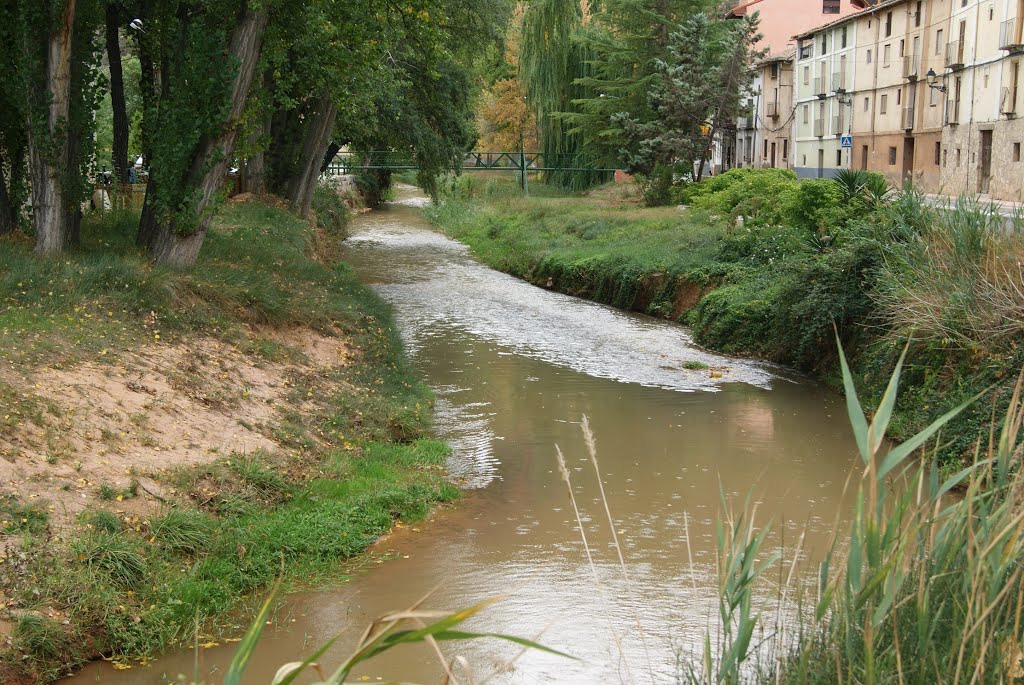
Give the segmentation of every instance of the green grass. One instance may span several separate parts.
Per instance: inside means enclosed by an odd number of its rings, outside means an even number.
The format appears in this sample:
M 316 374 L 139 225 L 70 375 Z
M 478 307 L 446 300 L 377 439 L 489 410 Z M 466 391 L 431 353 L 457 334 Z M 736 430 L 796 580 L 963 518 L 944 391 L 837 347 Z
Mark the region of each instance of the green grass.
M 192 640 L 197 624 L 203 634 L 238 633 L 246 618 L 233 611 L 284 575 L 287 587 L 320 586 L 342 580 L 347 567 L 398 518 L 422 519 L 433 502 L 453 500 L 459 492 L 444 479 L 445 444 L 423 438 L 432 412 L 432 396 L 407 365 L 389 310 L 336 256 L 337 238 L 279 209 L 257 203 L 229 205 L 217 219 L 195 269 L 185 272 L 154 268 L 133 245 L 133 216 L 90 217 L 83 227 L 83 246 L 58 260 L 37 260 L 27 242 L 9 238 L 0 248 L 0 357 L 5 365 L 73 365 L 84 360 L 103 361 L 142 345 L 164 345 L 195 334 L 221 338 L 264 360 L 295 361 L 293 352 L 253 334 L 253 327 L 309 327 L 330 336 L 341 333 L 358 352 L 357 363 L 332 368 L 309 379 L 292 378 L 302 390 L 303 411 L 283 411 L 266 432 L 286 438 L 282 450 L 224 457 L 200 467 L 172 469 L 161 478 L 164 490 L 175 493 L 166 509 L 144 517 L 111 511 L 134 492 L 101 485 L 96 494 L 110 503 L 81 515 L 79 532 L 64 533 L 66 545 L 52 541 L 45 513 L 10 498 L 0 501 L 7 534 L 18 534 L 18 565 L 0 569 L 0 582 L 11 606 L 32 615 L 56 609 L 68 618 L 56 636 L 47 622 L 17 628 L 12 649 L 0 657 L 33 682 L 47 683 L 100 652 L 123 661 L 152 655 L 170 646 Z M 0 431 L 45 419 L 47 406 L 15 386 L 0 386 Z M 309 403 L 306 392 L 315 388 L 318 401 Z

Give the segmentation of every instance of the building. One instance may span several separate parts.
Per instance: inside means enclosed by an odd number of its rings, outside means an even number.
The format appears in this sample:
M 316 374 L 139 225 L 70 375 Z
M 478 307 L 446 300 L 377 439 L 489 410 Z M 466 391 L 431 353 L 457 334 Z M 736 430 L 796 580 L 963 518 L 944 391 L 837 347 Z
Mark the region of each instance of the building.
M 941 192 L 948 194 L 978 194 L 996 199 L 1024 201 L 1024 165 L 1021 161 L 1021 146 L 1024 141 L 1024 123 L 1018 118 L 1022 105 L 1019 89 L 1023 53 L 1022 24 L 1024 0 L 944 0 L 952 4 L 944 38 L 943 70 L 936 67 L 935 84 L 945 98 L 945 117 L 942 138 Z
M 858 43 L 858 22 L 855 15 L 835 21 L 819 28 L 796 36 L 797 46 L 794 60 L 795 98 L 795 113 L 793 125 L 794 157 L 792 166 L 799 178 L 813 178 L 832 177 L 841 169 L 848 169 L 851 165 L 851 149 L 848 142 L 844 147 L 844 136 L 849 136 L 853 126 L 853 95 L 859 72 L 856 58 Z
M 833 176 L 839 169 L 852 168 L 881 172 L 894 186 L 910 181 L 925 192 L 955 195 L 966 193 L 999 200 L 1024 201 L 1024 164 L 1021 160 L 1024 124 L 1017 116 L 1024 106 L 1020 85 L 1024 47 L 1024 0 L 887 0 L 795 36 L 798 45 L 792 62 L 795 87 L 792 164 L 800 178 Z
M 791 137 L 788 125 L 793 113 L 792 69 L 789 65 L 794 51 L 792 35 L 796 31 L 807 30 L 837 17 L 850 16 L 867 6 L 867 0 L 750 0 L 733 8 L 729 14 L 737 18 L 756 11 L 760 19 L 759 30 L 763 36 L 754 49 L 767 51 L 765 59 L 758 65 L 758 71 L 748 104 L 749 115 L 737 119 L 735 151 L 737 166 L 746 168 L 779 167 L 783 168 L 791 166 L 789 157 Z

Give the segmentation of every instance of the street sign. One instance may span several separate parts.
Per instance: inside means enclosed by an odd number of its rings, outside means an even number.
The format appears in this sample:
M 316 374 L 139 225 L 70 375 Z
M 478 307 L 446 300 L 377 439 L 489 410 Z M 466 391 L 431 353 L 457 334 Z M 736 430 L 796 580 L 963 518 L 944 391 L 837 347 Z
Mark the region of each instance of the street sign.
M 841 136 L 841 148 L 853 148 L 853 139 L 852 135 L 847 134 Z

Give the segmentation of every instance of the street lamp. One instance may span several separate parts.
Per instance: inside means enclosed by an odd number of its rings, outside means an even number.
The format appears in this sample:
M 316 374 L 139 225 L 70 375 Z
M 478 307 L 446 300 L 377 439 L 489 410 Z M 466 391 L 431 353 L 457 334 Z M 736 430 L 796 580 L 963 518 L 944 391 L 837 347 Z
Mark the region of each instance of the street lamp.
M 946 93 L 947 89 L 946 85 L 937 84 L 937 75 L 933 68 L 930 67 L 926 75 L 927 83 L 928 87 L 937 90 L 942 93 Z

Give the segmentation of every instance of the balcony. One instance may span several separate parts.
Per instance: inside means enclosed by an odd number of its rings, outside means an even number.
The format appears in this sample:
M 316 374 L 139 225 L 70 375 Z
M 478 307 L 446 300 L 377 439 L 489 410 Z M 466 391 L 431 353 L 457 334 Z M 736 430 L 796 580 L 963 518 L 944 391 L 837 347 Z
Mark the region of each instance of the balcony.
M 815 118 L 813 126 L 813 135 L 817 137 L 824 137 L 824 119 L 820 118 Z
M 912 81 L 917 80 L 919 71 L 920 56 L 916 55 L 908 55 L 903 58 L 903 65 L 902 76 Z
M 959 122 L 959 115 L 960 105 L 959 101 L 954 100 L 946 102 L 945 123 L 947 125 L 957 125 Z
M 745 163 L 750 163 L 752 160 L 752 155 L 751 151 L 748 150 L 743 153 L 742 157 L 742 161 Z
M 770 102 L 766 104 L 766 115 L 771 118 L 778 118 L 779 114 L 779 107 L 777 102 Z
M 1008 51 L 1012 53 L 1024 51 L 1024 37 L 1022 37 L 1022 24 L 1015 16 L 1002 22 L 1000 28 L 1000 34 L 999 49 Z
M 915 122 L 915 110 L 914 106 L 903 107 L 901 119 L 901 128 L 908 131 L 914 128 Z
M 845 91 L 846 81 L 846 74 L 842 72 L 834 72 L 831 76 L 831 91 Z
M 836 115 L 832 117 L 832 127 L 833 135 L 840 136 L 845 133 L 845 123 L 843 115 Z
M 964 67 L 964 46 L 962 41 L 957 40 L 948 43 L 946 47 L 945 59 L 944 68 L 955 70 Z
M 1000 114 L 1008 117 L 1006 118 L 1016 118 L 1016 94 L 1012 91 L 1010 87 L 1004 87 L 1001 89 L 1000 108 Z
M 820 98 L 824 98 L 826 94 L 826 81 L 824 77 L 815 77 L 813 85 L 814 89 L 813 92 Z

